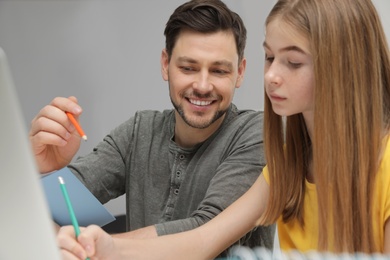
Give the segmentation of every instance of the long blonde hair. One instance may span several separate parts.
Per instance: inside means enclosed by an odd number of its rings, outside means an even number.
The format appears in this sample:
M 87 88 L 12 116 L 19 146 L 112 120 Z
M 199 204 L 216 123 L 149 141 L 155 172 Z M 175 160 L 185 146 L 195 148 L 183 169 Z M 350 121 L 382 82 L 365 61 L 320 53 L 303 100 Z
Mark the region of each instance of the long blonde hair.
M 265 115 L 264 126 L 266 154 L 270 176 L 270 200 L 264 218 L 267 223 L 274 222 L 281 214 L 285 222 L 297 218 L 304 227 L 303 214 L 303 204 L 305 189 L 305 180 L 312 157 L 314 179 L 317 187 L 319 216 L 319 250 L 326 250 L 356 252 L 370 252 L 379 251 L 374 246 L 372 219 L 372 206 L 374 182 L 381 156 L 382 141 L 389 128 L 390 90 L 390 63 L 388 44 L 378 15 L 370 0 L 279 0 L 267 17 L 266 25 L 275 19 L 283 21 L 303 35 L 307 37 L 314 64 L 315 90 L 314 127 L 313 140 L 309 138 L 302 114 L 287 117 L 285 127 L 281 117 L 273 112 L 269 99 L 265 97 Z

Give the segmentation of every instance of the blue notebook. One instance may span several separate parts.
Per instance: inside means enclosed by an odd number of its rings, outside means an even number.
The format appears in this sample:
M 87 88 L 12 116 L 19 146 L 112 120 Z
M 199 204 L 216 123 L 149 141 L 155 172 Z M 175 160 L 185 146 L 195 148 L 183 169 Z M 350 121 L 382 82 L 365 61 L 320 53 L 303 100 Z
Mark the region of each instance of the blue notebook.
M 54 221 L 60 226 L 67 225 L 72 225 L 69 213 L 59 184 L 58 177 L 61 176 L 65 183 L 67 191 L 77 219 L 80 226 L 87 226 L 93 224 L 103 226 L 115 220 L 115 218 L 94 196 L 67 167 L 44 176 L 41 179 L 48 204 Z

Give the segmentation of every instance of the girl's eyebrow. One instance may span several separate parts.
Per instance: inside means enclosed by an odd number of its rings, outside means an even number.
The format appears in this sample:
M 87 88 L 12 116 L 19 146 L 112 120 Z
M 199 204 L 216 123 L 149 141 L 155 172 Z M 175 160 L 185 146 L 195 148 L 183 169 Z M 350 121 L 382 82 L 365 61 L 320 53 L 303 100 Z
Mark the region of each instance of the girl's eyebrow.
M 280 49 L 279 51 L 282 52 L 294 51 L 307 55 L 309 54 L 307 53 L 302 49 L 297 46 L 293 45 L 291 45 Z M 270 49 L 269 45 L 264 41 L 263 43 L 263 47 L 268 48 L 266 49 Z

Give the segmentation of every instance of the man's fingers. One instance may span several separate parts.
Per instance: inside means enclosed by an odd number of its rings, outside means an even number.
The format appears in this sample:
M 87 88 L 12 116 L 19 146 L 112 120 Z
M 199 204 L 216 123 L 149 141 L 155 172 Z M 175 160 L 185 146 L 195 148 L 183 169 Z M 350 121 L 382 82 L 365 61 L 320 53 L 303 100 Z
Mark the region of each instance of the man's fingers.
M 68 98 L 60 97 L 58 97 L 54 98 L 50 104 L 51 105 L 57 107 L 62 110 L 65 111 L 67 111 L 77 116 L 81 114 L 82 110 L 80 106 L 77 103 L 77 98 L 73 96 L 72 96 Z

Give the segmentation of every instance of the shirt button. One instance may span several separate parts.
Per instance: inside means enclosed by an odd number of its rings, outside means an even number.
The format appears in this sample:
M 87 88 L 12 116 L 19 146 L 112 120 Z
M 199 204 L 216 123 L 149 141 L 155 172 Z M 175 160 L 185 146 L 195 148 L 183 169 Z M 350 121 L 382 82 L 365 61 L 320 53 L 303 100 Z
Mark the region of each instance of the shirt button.
M 176 195 L 179 193 L 179 189 L 175 189 L 174 192 L 175 196 Z
M 179 178 L 181 174 L 181 172 L 179 171 L 176 172 L 176 177 Z
M 180 154 L 182 155 L 179 156 L 180 160 L 181 160 L 185 159 L 185 155 Z

